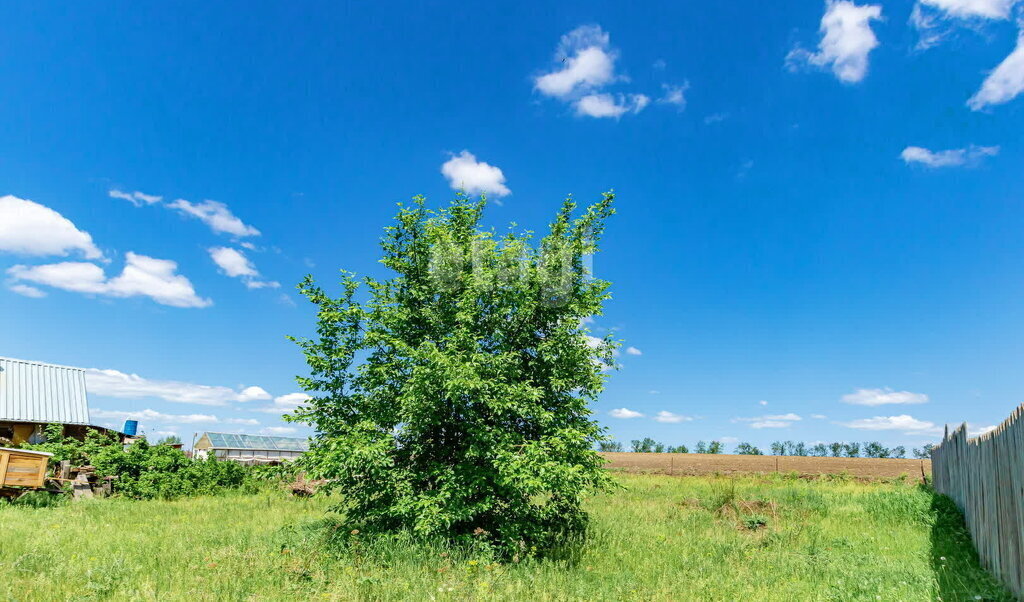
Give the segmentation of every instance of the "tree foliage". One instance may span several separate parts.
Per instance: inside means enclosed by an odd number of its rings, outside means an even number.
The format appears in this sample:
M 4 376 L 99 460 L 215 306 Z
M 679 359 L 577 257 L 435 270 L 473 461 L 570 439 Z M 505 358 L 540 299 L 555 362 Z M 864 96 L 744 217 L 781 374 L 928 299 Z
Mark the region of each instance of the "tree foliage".
M 611 192 L 576 218 L 574 201 L 566 200 L 543 239 L 513 230 L 500 236 L 480 226 L 485 202 L 461 195 L 440 211 L 428 210 L 422 197 L 401 208 L 382 241 L 383 265 L 394 273 L 389 279 L 365 278 L 366 300 L 356 299 L 360 283 L 352 274 L 342 272 L 340 297 L 332 297 L 309 276 L 298 287 L 317 309 L 316 338 L 295 340 L 305 354 L 310 373 L 297 381 L 314 397 L 291 418 L 312 425 L 317 432 L 303 461 L 310 473 L 345 493 L 339 510 L 353 526 L 376 531 L 410 530 L 417 535 L 483 539 L 511 554 L 543 549 L 585 529 L 586 515 L 580 506 L 585 493 L 610 484 L 594 445 L 604 437 L 588 406 L 602 390 L 616 342 L 588 336 L 583 320 L 601 313 L 610 283 L 593 278 L 586 267 L 613 209 Z

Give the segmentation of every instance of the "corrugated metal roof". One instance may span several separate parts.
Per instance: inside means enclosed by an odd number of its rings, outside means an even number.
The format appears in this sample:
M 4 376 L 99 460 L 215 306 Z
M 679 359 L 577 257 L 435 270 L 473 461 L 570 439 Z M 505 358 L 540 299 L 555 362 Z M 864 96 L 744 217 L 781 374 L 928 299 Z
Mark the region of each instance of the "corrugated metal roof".
M 48 422 L 89 425 L 89 416 L 84 369 L 9 358 L 0 357 L 0 420 L 20 422 Z
M 209 438 L 212 449 L 238 449 L 266 451 L 270 450 L 303 452 L 308 451 L 308 439 L 301 438 L 265 436 L 208 432 L 204 434 Z

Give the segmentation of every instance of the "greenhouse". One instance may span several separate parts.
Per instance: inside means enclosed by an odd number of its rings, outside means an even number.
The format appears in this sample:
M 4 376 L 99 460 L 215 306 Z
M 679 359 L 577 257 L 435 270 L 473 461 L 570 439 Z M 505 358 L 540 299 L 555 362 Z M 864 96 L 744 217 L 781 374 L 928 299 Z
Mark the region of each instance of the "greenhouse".
M 205 432 L 195 443 L 193 447 L 195 457 L 204 458 L 212 454 L 217 458 L 247 463 L 268 463 L 294 460 L 308 449 L 308 439 L 303 438 Z

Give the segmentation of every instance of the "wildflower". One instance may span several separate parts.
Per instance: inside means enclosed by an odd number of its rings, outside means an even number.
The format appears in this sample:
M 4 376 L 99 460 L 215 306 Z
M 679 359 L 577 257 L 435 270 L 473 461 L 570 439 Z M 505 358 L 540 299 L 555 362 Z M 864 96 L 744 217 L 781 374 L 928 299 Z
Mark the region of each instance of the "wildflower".
M 474 566 L 478 564 L 478 561 L 476 560 L 469 560 L 468 563 L 470 566 Z
M 942 557 L 941 555 L 940 560 L 944 562 L 946 561 L 946 558 L 943 556 Z

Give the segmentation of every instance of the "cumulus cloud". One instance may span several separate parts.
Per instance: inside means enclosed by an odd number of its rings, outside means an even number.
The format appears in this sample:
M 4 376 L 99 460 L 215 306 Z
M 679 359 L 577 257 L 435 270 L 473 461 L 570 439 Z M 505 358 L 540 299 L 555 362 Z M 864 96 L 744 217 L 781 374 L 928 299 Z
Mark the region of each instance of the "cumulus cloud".
M 932 151 L 926 148 L 915 146 L 908 146 L 901 153 L 901 158 L 908 164 L 919 164 L 932 168 L 976 165 L 985 157 L 998 155 L 1000 146 L 978 146 L 972 145 L 966 148 L 937 151 Z
M 110 197 L 129 201 L 134 205 L 138 207 L 144 205 L 149 205 L 161 202 L 163 198 L 162 196 L 150 195 L 138 191 L 130 192 L 124 192 L 117 189 L 112 189 L 108 191 Z
M 818 419 L 820 420 L 827 419 L 827 415 L 817 414 L 812 414 L 810 417 L 814 419 Z
M 118 276 L 108 279 L 103 269 L 95 264 L 84 262 L 65 262 L 32 266 L 16 265 L 8 269 L 7 273 L 15 283 L 28 282 L 74 292 L 122 298 L 138 296 L 148 297 L 161 304 L 176 307 L 206 307 L 212 305 L 212 301 L 197 295 L 191 282 L 184 276 L 176 273 L 178 264 L 172 260 L 158 259 L 128 251 L 125 265 Z
M 156 398 L 171 402 L 215 406 L 223 406 L 233 402 L 244 402 L 262 399 L 269 399 L 270 395 L 260 387 L 248 387 L 237 391 L 226 386 L 203 385 L 180 381 L 147 379 L 136 374 L 130 374 L 111 369 L 86 369 L 86 383 L 89 394 L 94 395 L 127 399 Z
M 996 429 L 998 425 L 993 425 L 978 427 L 973 427 L 970 425 L 968 425 L 968 436 L 975 437 L 990 432 Z
M 614 66 L 618 53 L 609 47 L 609 35 L 596 25 L 583 25 L 562 36 L 555 57 L 561 66 L 555 71 L 538 76 L 535 80 L 536 89 L 546 95 L 561 98 L 566 98 L 581 90 L 597 89 L 615 80 Z
M 630 419 L 642 417 L 644 416 L 644 414 L 625 408 L 617 408 L 619 409 L 614 409 L 609 412 L 609 415 L 614 418 L 621 419 Z
M 932 422 L 919 420 L 907 415 L 900 415 L 896 416 L 878 416 L 871 418 L 860 419 L 838 424 L 855 429 L 876 431 L 889 430 L 897 430 L 909 433 L 920 433 L 937 434 L 942 432 L 942 428 L 938 427 Z
M 226 204 L 217 201 L 207 200 L 195 204 L 183 199 L 179 199 L 165 205 L 183 215 L 197 218 L 209 227 L 216 233 L 224 233 L 239 237 L 259 236 L 261 232 L 254 227 L 246 224 L 231 212 Z
M 1024 89 L 1024 24 L 1020 30 L 1015 49 L 990 73 L 983 82 L 981 88 L 968 100 L 967 104 L 973 111 L 978 111 L 993 105 L 1003 104 L 1017 97 Z
M 215 247 L 207 249 L 211 258 L 224 274 L 228 276 L 241 279 L 247 288 L 253 289 L 268 288 L 279 288 L 279 282 L 262 280 L 252 261 L 242 252 L 236 249 L 228 247 Z
M 853 393 L 845 395 L 840 399 L 843 403 L 866 406 L 875 406 L 893 404 L 920 404 L 928 402 L 929 398 L 926 394 L 916 393 L 905 391 L 895 391 L 890 388 L 881 389 L 858 389 Z
M 265 390 L 258 386 L 249 386 L 242 390 L 237 397 L 237 401 L 241 402 L 245 402 L 271 399 L 272 396 Z
M 136 420 L 142 423 L 148 422 L 190 424 L 213 423 L 221 422 L 216 415 L 196 414 L 178 415 L 162 413 L 151 409 L 147 409 L 140 411 L 115 411 L 99 409 L 92 409 L 89 415 L 94 419 Z
M 66 256 L 73 252 L 81 253 L 86 259 L 102 259 L 103 255 L 93 242 L 91 236 L 86 232 L 78 229 L 75 224 L 56 211 L 39 203 L 9 195 L 0 197 L 0 251 L 24 255 L 41 256 L 53 255 Z
M 584 96 L 576 101 L 574 105 L 577 115 L 581 115 L 599 118 L 617 118 L 628 112 L 638 113 L 649 104 L 650 100 L 645 94 L 614 95 L 607 93 L 597 93 Z
M 475 155 L 464 149 L 460 154 L 451 156 L 449 160 L 442 164 L 441 172 L 448 181 L 451 188 L 457 190 L 464 190 L 470 194 L 486 194 L 501 197 L 511 194 L 511 190 L 505 185 L 505 177 L 501 169 L 482 161 L 478 161 Z
M 693 417 L 684 415 L 677 414 L 667 411 L 659 411 L 654 418 L 655 421 L 663 423 L 675 423 L 688 422 L 693 420 Z
M 770 428 L 783 428 L 791 426 L 794 422 L 802 420 L 802 417 L 794 413 L 785 413 L 787 414 L 768 415 L 752 417 L 742 417 L 734 418 L 732 422 L 744 422 L 749 423 L 750 427 L 755 429 Z
M 306 402 L 313 398 L 309 395 L 302 392 L 295 392 L 275 397 L 272 406 L 255 409 L 254 411 L 281 415 L 279 414 L 290 413 Z
M 643 355 L 642 351 L 635 347 L 631 346 L 626 348 L 625 352 L 629 355 L 639 356 Z
M 535 89 L 544 95 L 555 98 L 572 106 L 576 115 L 598 118 L 618 118 L 629 112 L 638 113 L 650 104 L 651 98 L 643 93 L 613 94 L 603 91 L 605 87 L 617 81 L 627 80 L 615 73 L 615 64 L 619 53 L 610 47 L 608 33 L 596 25 L 584 25 L 562 36 L 555 58 L 557 68 L 534 78 Z
M 827 0 L 825 13 L 820 24 L 822 35 L 817 52 L 811 52 L 799 47 L 792 50 L 786 57 L 786 64 L 792 71 L 803 65 L 824 69 L 830 67 L 835 76 L 844 83 L 855 83 L 863 80 L 868 70 L 869 53 L 880 44 L 871 27 L 871 21 L 881 19 L 881 5 L 859 5 L 847 0 Z

